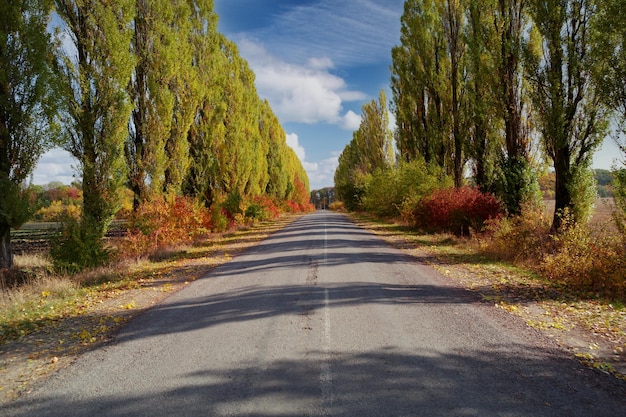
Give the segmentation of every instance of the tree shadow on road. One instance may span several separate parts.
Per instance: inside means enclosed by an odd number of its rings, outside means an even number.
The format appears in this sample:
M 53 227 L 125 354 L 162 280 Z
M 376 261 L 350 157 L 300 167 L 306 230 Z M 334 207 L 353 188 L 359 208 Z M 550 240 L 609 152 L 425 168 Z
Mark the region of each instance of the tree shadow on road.
M 600 416 L 622 416 L 626 406 L 623 385 L 597 386 L 604 384 L 591 370 L 574 368 L 563 359 L 554 357 L 539 349 L 531 351 L 522 346 L 495 347 L 471 352 L 443 354 L 429 351 L 409 354 L 390 348 L 360 353 L 336 352 L 310 352 L 307 360 L 275 360 L 265 367 L 243 363 L 237 370 L 199 366 L 199 370 L 181 375 L 179 386 L 155 392 L 144 392 L 140 383 L 130 392 L 120 392 L 113 387 L 107 390 L 116 394 L 86 398 L 73 394 L 20 400 L 7 406 L 2 415 L 61 416 L 210 416 L 394 416 L 562 416 L 577 417 Z

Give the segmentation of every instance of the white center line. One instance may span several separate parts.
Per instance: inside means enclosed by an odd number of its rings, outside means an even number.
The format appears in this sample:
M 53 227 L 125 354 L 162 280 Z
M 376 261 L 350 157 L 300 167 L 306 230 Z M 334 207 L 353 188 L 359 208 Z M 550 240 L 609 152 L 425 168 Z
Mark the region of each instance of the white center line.
M 331 366 L 330 362 L 331 356 L 330 350 L 331 346 L 331 328 L 329 302 L 329 293 L 328 289 L 325 289 L 324 296 L 324 345 L 324 354 L 321 363 L 321 370 L 320 377 L 322 393 L 323 398 L 326 405 L 326 410 L 330 410 L 333 403 L 333 379 Z
M 330 360 L 331 360 L 331 324 L 329 302 L 329 292 L 328 288 L 325 288 L 324 293 L 324 342 L 324 353 L 321 362 L 320 380 L 323 399 L 326 406 L 327 415 L 331 409 L 333 402 L 333 386 L 332 382 L 333 378 Z M 324 265 L 327 265 L 327 228 L 325 223 L 324 230 Z

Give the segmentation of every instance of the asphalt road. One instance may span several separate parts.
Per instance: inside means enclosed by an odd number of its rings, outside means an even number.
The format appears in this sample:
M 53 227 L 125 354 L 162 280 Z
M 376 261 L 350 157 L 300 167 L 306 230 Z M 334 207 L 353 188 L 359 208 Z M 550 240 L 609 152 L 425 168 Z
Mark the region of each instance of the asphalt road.
M 626 416 L 626 397 L 623 383 L 591 370 L 555 350 L 547 340 L 508 313 L 481 302 L 474 294 L 454 285 L 431 268 L 397 250 L 337 214 L 320 212 L 304 217 L 252 249 L 168 298 L 165 302 L 134 319 L 109 346 L 84 354 L 75 364 L 63 370 L 28 395 L 0 410 L 0 416 L 501 416 Z

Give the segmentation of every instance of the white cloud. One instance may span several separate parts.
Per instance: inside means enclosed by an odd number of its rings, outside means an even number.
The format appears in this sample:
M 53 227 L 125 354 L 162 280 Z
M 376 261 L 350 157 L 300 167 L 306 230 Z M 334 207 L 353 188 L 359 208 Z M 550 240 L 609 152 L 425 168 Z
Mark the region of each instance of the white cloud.
M 307 66 L 289 64 L 274 57 L 258 42 L 249 38 L 241 38 L 238 42 L 242 56 L 248 61 L 256 76 L 256 85 L 261 97 L 267 98 L 278 117 L 282 123 L 291 122 L 313 124 L 321 122 L 339 125 L 345 124 L 342 114 L 344 102 L 362 100 L 367 97 L 363 92 L 349 90 L 344 80 L 328 71 L 333 66 L 329 58 L 314 58 L 309 60 Z
M 334 173 L 338 164 L 338 157 L 341 152 L 333 152 L 331 157 L 320 161 L 306 161 L 306 154 L 305 149 L 299 142 L 299 136 L 295 133 L 286 134 L 286 142 L 294 151 L 302 163 L 309 179 L 311 189 L 320 189 L 324 187 L 331 186 L 334 182 Z
M 59 148 L 55 148 L 45 153 L 39 160 L 33 173 L 33 177 L 32 182 L 35 184 L 44 185 L 49 183 L 58 181 L 68 185 L 76 180 L 74 167 L 72 166 L 73 160 L 69 153 Z
M 293 133 L 286 135 L 286 141 L 287 145 L 291 147 L 294 151 L 301 162 L 304 162 L 305 158 L 305 150 L 303 146 L 299 144 L 299 139 L 297 134 Z
M 312 163 L 305 163 L 304 167 L 308 175 L 311 189 L 319 189 L 330 186 L 333 186 L 334 182 L 334 174 L 338 164 L 338 160 L 339 152 L 333 152 L 331 157 Z
M 308 61 L 308 66 L 311 68 L 321 70 L 331 69 L 335 67 L 331 59 L 327 57 L 322 57 L 324 58 L 310 58 Z
M 343 117 L 342 124 L 342 128 L 346 130 L 357 130 L 360 126 L 360 124 L 362 120 L 361 116 L 357 114 L 350 110 Z

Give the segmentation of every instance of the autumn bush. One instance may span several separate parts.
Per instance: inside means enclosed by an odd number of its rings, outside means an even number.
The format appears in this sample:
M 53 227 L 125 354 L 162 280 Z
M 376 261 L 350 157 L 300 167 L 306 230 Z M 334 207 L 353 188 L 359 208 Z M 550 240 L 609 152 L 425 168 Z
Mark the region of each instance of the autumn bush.
M 496 258 L 509 261 L 535 261 L 543 256 L 545 248 L 551 240 L 550 235 L 551 221 L 546 214 L 544 208 L 530 203 L 522 205 L 521 214 L 516 216 L 495 218 L 487 222 L 488 239 L 484 243 L 483 250 Z
M 80 204 L 72 201 L 68 202 L 65 202 L 58 200 L 51 202 L 49 206 L 40 208 L 33 216 L 33 220 L 47 222 L 55 222 L 62 221 L 67 215 L 75 219 L 79 219 L 82 211 Z
M 501 217 L 504 209 L 500 201 L 490 193 L 484 193 L 475 188 L 465 186 L 461 188 L 448 188 L 435 191 L 418 201 L 410 214 L 413 226 L 427 232 L 449 232 L 459 236 L 469 236 L 472 231 L 484 231 L 487 221 Z
M 260 220 L 261 221 L 276 219 L 280 215 L 280 211 L 272 199 L 266 196 L 260 196 L 252 199 L 245 211 L 245 218 L 250 221 Z
M 190 198 L 177 196 L 172 198 L 162 197 L 144 203 L 130 216 L 127 235 L 120 244 L 120 251 L 124 256 L 135 257 L 146 255 L 162 248 L 192 241 L 193 239 L 210 231 L 212 226 L 212 218 L 209 211 Z
M 558 234 L 551 231 L 551 223 L 541 208 L 525 207 L 521 215 L 497 220 L 489 224 L 490 235 L 483 243 L 483 252 L 495 258 L 515 262 L 531 269 L 547 280 L 555 285 L 568 287 L 580 293 L 612 299 L 626 300 L 626 239 L 613 228 L 597 229 L 587 224 L 574 221 L 574 216 L 566 211 L 562 214 L 563 228 Z
M 552 235 L 552 241 L 537 268 L 541 275 L 553 282 L 577 288 L 581 292 L 608 298 L 621 299 L 626 299 L 626 247 L 621 236 L 613 230 L 593 230 L 588 224 L 573 221 L 573 217 L 565 212 L 564 219 L 565 226 L 560 233 Z
M 346 210 L 345 205 L 343 202 L 339 201 L 334 201 L 329 205 L 329 209 L 333 211 L 341 212 L 345 212 Z

